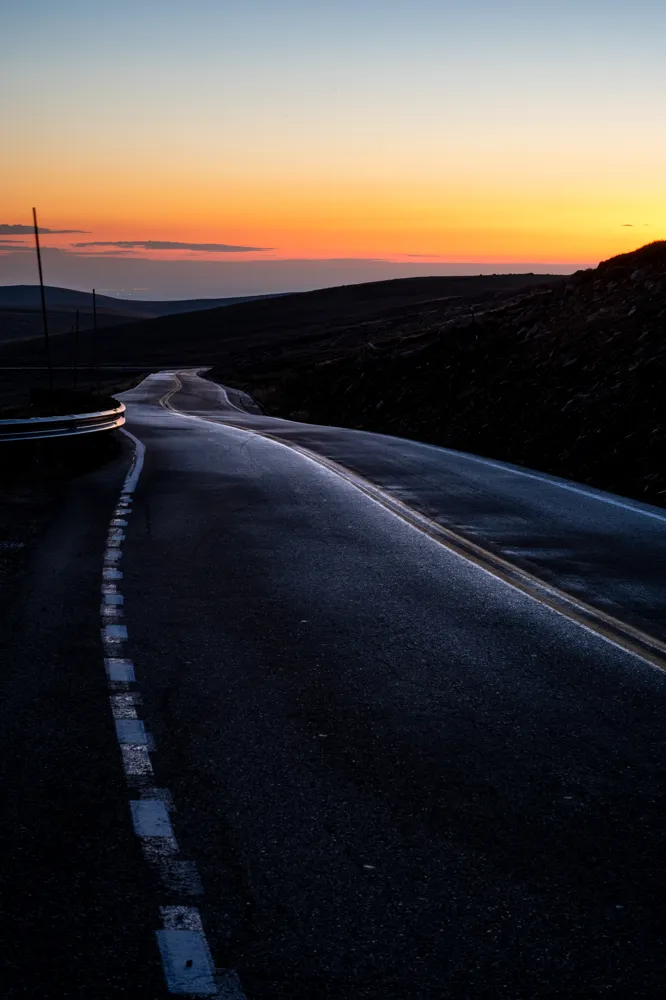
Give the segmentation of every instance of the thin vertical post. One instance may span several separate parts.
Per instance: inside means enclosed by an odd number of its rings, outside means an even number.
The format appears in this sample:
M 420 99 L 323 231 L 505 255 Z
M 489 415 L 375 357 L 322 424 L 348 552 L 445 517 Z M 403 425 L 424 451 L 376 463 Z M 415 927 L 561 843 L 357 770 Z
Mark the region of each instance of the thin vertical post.
M 77 388 L 78 378 L 79 343 L 79 311 L 77 307 L 74 334 L 74 388 Z
M 93 287 L 92 293 L 93 313 L 94 347 L 94 366 L 95 382 L 97 391 L 99 394 L 99 378 L 98 355 L 97 324 L 96 301 L 96 291 Z
M 53 390 L 53 377 L 48 326 L 43 277 L 41 257 L 36 210 L 33 206 L 33 219 L 40 285 L 41 302 L 43 321 L 45 350 L 49 381 L 49 388 Z

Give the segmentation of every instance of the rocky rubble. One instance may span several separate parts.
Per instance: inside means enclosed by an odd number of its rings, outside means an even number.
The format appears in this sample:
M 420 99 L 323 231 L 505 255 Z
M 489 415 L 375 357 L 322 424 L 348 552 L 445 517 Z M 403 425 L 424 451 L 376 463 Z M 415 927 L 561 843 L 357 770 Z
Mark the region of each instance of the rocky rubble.
M 602 262 L 596 269 L 580 271 L 558 285 L 536 289 L 503 304 L 428 330 L 420 339 L 401 337 L 377 347 L 370 344 L 347 356 L 302 366 L 269 379 L 260 373 L 244 376 L 245 387 L 256 393 L 270 412 L 321 423 L 339 424 L 415 438 L 528 466 L 666 507 L 666 240 Z

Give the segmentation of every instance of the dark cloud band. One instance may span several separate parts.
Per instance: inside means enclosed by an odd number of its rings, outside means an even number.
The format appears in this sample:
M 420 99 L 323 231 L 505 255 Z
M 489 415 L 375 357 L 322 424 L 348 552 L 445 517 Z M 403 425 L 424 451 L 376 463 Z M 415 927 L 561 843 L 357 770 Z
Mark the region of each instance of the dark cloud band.
M 115 247 L 127 250 L 137 249 L 154 250 L 187 250 L 214 253 L 249 252 L 264 252 L 274 248 L 266 248 L 247 246 L 238 246 L 223 244 L 194 243 L 148 240 L 137 240 L 135 241 L 101 241 L 83 242 L 72 244 L 77 248 L 100 247 Z
M 0 223 L 0 234 L 7 235 L 14 235 L 31 234 L 35 231 L 33 225 L 14 224 Z M 73 229 L 57 230 L 53 230 L 39 226 L 39 234 L 85 234 L 87 231 Z

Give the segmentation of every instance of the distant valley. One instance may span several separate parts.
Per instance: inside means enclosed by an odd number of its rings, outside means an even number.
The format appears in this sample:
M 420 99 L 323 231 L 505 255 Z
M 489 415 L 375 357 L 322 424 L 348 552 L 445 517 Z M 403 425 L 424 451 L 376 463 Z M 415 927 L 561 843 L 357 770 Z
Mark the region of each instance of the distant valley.
M 145 301 L 134 299 L 125 299 L 96 294 L 97 329 L 106 329 L 110 327 L 158 317 L 221 307 L 231 303 L 248 301 L 249 297 L 163 301 Z M 0 287 L 0 344 L 10 341 L 28 339 L 43 335 L 43 325 L 39 285 L 10 285 Z M 78 309 L 80 330 L 90 329 L 93 325 L 93 293 L 46 285 L 45 292 L 49 330 L 55 335 L 70 332 L 75 325 Z

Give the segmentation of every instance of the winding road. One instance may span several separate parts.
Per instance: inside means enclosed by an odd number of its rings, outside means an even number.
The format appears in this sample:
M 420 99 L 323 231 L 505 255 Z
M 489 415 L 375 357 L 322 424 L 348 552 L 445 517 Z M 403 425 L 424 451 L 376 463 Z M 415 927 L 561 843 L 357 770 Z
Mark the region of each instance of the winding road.
M 666 706 L 666 512 L 538 473 L 397 438 L 266 418 L 246 395 L 186 371 L 158 373 L 124 396 L 131 435 L 123 459 L 77 483 L 43 545 L 13 614 L 1 703 L 8 810 L 0 846 L 9 865 L 6 996 L 159 998 L 178 994 L 252 1000 L 435 1000 L 450 998 L 662 997 L 666 974 L 663 720 Z

